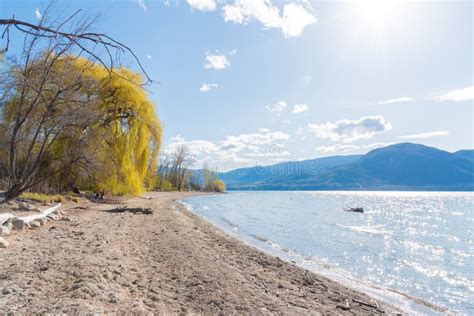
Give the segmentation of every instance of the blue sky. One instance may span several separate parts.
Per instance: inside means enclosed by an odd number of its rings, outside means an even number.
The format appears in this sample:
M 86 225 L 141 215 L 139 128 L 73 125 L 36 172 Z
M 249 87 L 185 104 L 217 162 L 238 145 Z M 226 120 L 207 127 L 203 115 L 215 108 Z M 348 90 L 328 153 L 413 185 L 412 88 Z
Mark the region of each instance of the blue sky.
M 474 96 L 473 75 L 473 3 L 469 1 L 389 1 L 379 0 L 329 1 L 211 0 L 73 1 L 57 1 L 56 7 L 67 14 L 79 9 L 91 14 L 101 14 L 95 29 L 109 34 L 132 48 L 142 61 L 150 77 L 161 83 L 149 87 L 151 99 L 156 103 L 159 116 L 164 126 L 163 153 L 169 152 L 182 143 L 187 145 L 195 155 L 197 167 L 205 161 L 222 169 L 246 165 L 264 164 L 338 154 L 365 153 L 371 149 L 393 143 L 408 141 L 434 146 L 450 151 L 473 147 Z M 0 0 L 0 16 L 36 21 L 44 8 L 45 1 Z M 135 67 L 130 59 L 126 64 Z

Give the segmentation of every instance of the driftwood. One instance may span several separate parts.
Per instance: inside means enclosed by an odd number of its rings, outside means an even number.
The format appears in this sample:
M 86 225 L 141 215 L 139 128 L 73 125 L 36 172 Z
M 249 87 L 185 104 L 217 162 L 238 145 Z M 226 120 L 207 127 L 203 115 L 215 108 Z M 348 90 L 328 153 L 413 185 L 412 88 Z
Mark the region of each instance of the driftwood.
M 136 208 L 122 207 L 118 207 L 118 208 L 107 210 L 104 212 L 113 213 L 117 213 L 130 212 L 134 214 L 138 214 L 139 213 L 149 215 L 153 213 L 153 210 L 149 208 L 142 208 L 138 207 Z
M 16 217 L 12 219 L 13 226 L 17 229 L 22 229 L 26 226 L 29 226 L 32 222 L 37 221 L 45 221 L 46 219 L 54 217 L 54 214 L 60 214 L 60 211 L 61 203 L 60 203 L 55 206 L 50 208 L 43 211 L 39 214 L 36 214 L 23 217 Z
M 372 300 L 374 304 L 367 303 L 356 299 L 353 299 L 352 301 L 361 305 L 376 309 L 377 311 L 381 313 L 385 313 L 385 311 L 380 309 L 376 301 L 374 300 Z
M 0 225 L 2 225 L 7 222 L 12 220 L 14 217 L 14 215 L 7 213 L 3 213 L 1 214 L 0 215 Z

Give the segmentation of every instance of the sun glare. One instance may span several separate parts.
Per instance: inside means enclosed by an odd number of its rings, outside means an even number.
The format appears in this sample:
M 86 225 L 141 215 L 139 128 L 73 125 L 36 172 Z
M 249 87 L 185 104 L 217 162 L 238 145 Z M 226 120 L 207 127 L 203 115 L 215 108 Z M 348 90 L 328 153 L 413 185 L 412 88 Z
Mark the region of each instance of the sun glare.
M 378 29 L 382 29 L 386 27 L 394 21 L 400 17 L 400 7 L 403 1 L 399 0 L 358 0 L 354 2 L 357 17 L 362 23 L 369 27 Z

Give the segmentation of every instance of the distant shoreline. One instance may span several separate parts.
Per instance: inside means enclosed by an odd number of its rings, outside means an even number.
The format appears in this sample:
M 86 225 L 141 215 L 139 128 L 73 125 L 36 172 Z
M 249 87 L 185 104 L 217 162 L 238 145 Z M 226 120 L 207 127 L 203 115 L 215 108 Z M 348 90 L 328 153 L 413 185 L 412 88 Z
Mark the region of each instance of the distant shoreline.
M 317 188 L 306 188 L 302 189 L 286 188 L 228 188 L 227 191 L 304 191 L 327 192 L 361 192 L 365 191 L 372 192 L 430 192 L 464 192 L 468 193 L 470 192 L 474 192 L 474 188 L 469 190 L 439 189 L 415 188 L 411 189 L 405 188 L 393 188 L 389 189 L 371 188 L 349 189 L 339 189 Z

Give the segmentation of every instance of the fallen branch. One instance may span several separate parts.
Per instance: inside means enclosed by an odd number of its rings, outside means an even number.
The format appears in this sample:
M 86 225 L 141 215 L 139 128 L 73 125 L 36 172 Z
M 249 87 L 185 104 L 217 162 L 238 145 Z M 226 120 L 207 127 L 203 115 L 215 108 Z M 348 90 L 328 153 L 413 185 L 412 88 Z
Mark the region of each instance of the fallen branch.
M 149 208 L 134 208 L 122 207 L 118 207 L 118 208 L 107 210 L 104 212 L 113 213 L 117 213 L 130 212 L 134 214 L 138 214 L 139 213 L 149 215 L 153 213 L 153 210 Z
M 7 222 L 12 220 L 14 217 L 15 216 L 9 213 L 2 213 L 4 214 L 0 214 L 0 225 L 2 225 Z
M 45 210 L 40 213 L 41 214 L 36 214 L 23 217 L 16 217 L 12 219 L 12 223 L 15 228 L 18 229 L 22 229 L 26 226 L 28 226 L 35 221 L 44 220 L 46 220 L 49 216 L 49 218 L 55 214 L 53 213 L 59 213 L 60 211 L 61 203 L 60 203 L 55 206 Z
M 373 308 L 378 309 L 378 306 L 372 304 L 357 300 L 358 299 L 353 299 L 352 301 L 361 305 L 362 305 Z

